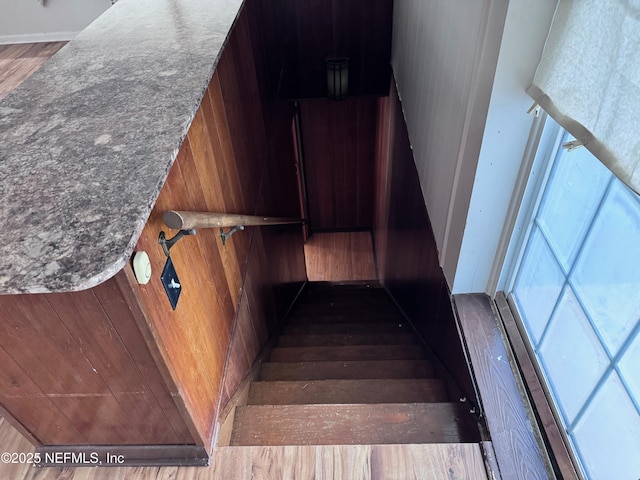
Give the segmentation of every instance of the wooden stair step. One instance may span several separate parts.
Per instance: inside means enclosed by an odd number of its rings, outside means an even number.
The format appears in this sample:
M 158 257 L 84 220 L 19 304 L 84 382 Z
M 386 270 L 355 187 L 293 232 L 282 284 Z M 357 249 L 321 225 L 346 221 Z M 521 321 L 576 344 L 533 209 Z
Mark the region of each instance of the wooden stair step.
M 393 322 L 379 322 L 375 323 L 363 322 L 341 322 L 337 323 L 333 322 L 319 323 L 314 324 L 302 322 L 296 323 L 289 323 L 284 330 L 284 334 L 343 334 L 372 333 L 410 333 L 412 331 L 408 323 L 395 321 Z
M 252 382 L 247 403 L 253 405 L 273 405 L 334 404 L 397 403 L 412 403 L 445 402 L 449 400 L 444 382 L 439 379 L 361 379 L 357 380 L 336 380 Z
M 294 307 L 292 311 L 296 312 L 323 313 L 339 312 L 352 313 L 361 311 L 364 312 L 374 312 L 381 311 L 390 313 L 394 313 L 398 311 L 395 305 L 389 302 L 365 300 L 352 300 L 348 301 L 343 301 L 309 302 L 303 302 Z
M 362 281 L 364 282 L 350 283 L 344 283 L 340 284 L 325 282 L 308 282 L 304 293 L 324 294 L 331 293 L 357 292 L 378 291 L 386 291 L 377 281 Z
M 424 354 L 421 346 L 413 345 L 357 345 L 355 346 L 327 346 L 305 347 L 277 347 L 273 349 L 270 354 L 269 360 L 273 362 L 312 361 L 353 360 L 413 360 L 423 358 Z
M 426 360 L 373 360 L 371 361 L 332 361 L 310 362 L 266 362 L 261 365 L 260 380 L 267 381 L 278 381 L 340 379 L 347 379 L 430 378 L 435 375 L 431 363 Z
M 297 303 L 294 308 L 299 309 L 306 309 L 310 310 L 315 309 L 334 309 L 338 308 L 353 309 L 361 308 L 368 309 L 378 308 L 391 309 L 397 309 L 396 305 L 391 300 L 379 297 L 346 297 L 344 298 L 328 298 L 324 300 L 318 299 L 306 300 L 302 300 Z
M 480 445 L 476 443 L 450 443 L 446 444 L 365 445 L 312 445 L 290 446 L 251 446 L 217 447 L 212 454 L 211 465 L 202 476 L 212 480 L 249 479 L 277 480 L 288 479 L 333 479 L 406 480 L 447 479 L 488 480 Z M 201 477 L 195 474 L 190 478 Z
M 404 318 L 399 313 L 371 312 L 361 312 L 347 313 L 343 312 L 333 313 L 320 313 L 292 312 L 288 319 L 290 324 L 303 323 L 310 323 L 314 324 L 327 323 L 373 323 L 396 322 L 403 322 Z
M 278 338 L 277 345 L 281 347 L 325 346 L 369 345 L 411 345 L 416 344 L 415 336 L 408 334 L 372 333 L 349 334 L 345 333 L 341 334 L 314 334 L 308 335 L 300 334 L 282 335 Z
M 395 308 L 394 304 L 387 296 L 373 295 L 369 295 L 365 296 L 356 296 L 313 298 L 302 299 L 296 308 L 321 308 L 338 307 L 351 308 L 360 307 L 369 308 L 375 306 L 379 306 L 385 308 Z
M 248 405 L 236 409 L 230 445 L 336 445 L 359 444 L 439 443 L 463 443 L 480 441 L 476 420 L 462 403 L 404 403 L 400 404 L 280 405 Z
M 398 309 L 392 303 L 372 303 L 365 300 L 360 302 L 349 302 L 351 303 L 338 302 L 306 303 L 302 303 L 293 308 L 292 312 L 319 313 L 354 313 L 365 312 L 374 314 L 378 312 L 389 313 L 397 313 Z
M 310 291 L 301 296 L 301 301 L 305 303 L 315 303 L 351 301 L 360 301 L 364 300 L 369 301 L 379 301 L 391 303 L 390 298 L 384 289 L 369 289 L 365 290 L 339 290 L 326 292 Z

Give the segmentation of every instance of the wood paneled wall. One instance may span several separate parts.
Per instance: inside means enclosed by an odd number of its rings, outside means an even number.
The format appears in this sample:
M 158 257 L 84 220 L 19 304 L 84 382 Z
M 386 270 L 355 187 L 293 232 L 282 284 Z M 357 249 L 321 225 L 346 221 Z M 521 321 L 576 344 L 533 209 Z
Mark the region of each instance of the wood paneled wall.
M 128 306 L 126 293 L 119 276 L 91 290 L 74 293 L 0 296 L 0 309 L 2 316 L 0 323 L 0 403 L 26 431 L 33 442 L 44 445 L 139 444 L 193 444 L 194 440 L 172 397 L 176 390 L 164 378 L 154 362 L 152 349 L 147 346 L 142 332 L 138 327 L 139 313 Z
M 469 399 L 476 398 L 455 321 L 448 287 L 438 259 L 438 253 L 434 236 L 423 198 L 400 102 L 395 85 L 392 85 L 391 96 L 379 99 L 379 110 L 376 158 L 376 189 L 374 231 L 374 241 L 380 281 L 388 290 L 421 335 L 453 377 Z
M 209 447 L 218 410 L 227 400 L 248 370 L 278 319 L 278 315 L 292 299 L 306 277 L 300 226 L 286 227 L 254 227 L 237 233 L 223 246 L 217 229 L 199 230 L 196 236 L 184 238 L 170 251 L 183 288 L 177 309 L 173 311 L 159 282 L 137 288 L 156 339 L 205 446 Z M 136 248 L 148 252 L 155 272 L 160 272 L 166 259 L 157 242 L 159 231 L 168 229 L 161 222 L 163 212 L 170 209 L 284 216 L 299 216 L 293 144 L 290 134 L 292 111 L 290 106 L 267 101 L 261 94 L 259 83 L 261 49 L 259 31 L 252 27 L 260 18 L 254 2 L 248 1 L 238 19 L 186 138 Z
M 316 100 L 300 102 L 300 109 L 309 212 L 310 230 L 371 228 L 373 219 L 373 183 L 374 179 L 377 103 L 377 97 L 363 97 L 339 101 L 325 100 Z
M 173 312 L 159 279 L 166 258 L 157 240 L 161 230 L 174 234 L 161 223 L 164 211 L 172 209 L 293 217 L 300 215 L 291 129 L 293 108 L 285 102 L 267 101 L 258 80 L 265 75 L 261 41 L 260 14 L 255 1 L 247 0 L 169 174 L 135 249 L 149 253 L 153 271 L 151 283 L 138 286 L 129 264 L 112 279 L 88 291 L 61 294 L 0 296 L 0 408 L 37 445 L 196 445 L 190 452 L 202 458 L 211 446 L 217 413 L 240 382 L 306 278 L 301 226 L 252 227 L 231 237 L 223 247 L 217 229 L 203 229 L 182 239 L 170 251 L 183 288 L 177 309 Z
M 276 18 L 269 18 L 277 27 L 279 55 L 271 55 L 273 72 L 282 73 L 282 81 L 279 86 L 279 95 L 283 98 L 326 98 L 326 74 L 325 59 L 329 57 L 349 57 L 349 89 L 351 95 L 386 95 L 389 91 L 393 0 L 314 0 L 301 2 L 296 0 L 262 0 L 270 12 L 276 12 Z
M 424 198 L 432 223 L 442 265 L 450 287 L 453 286 L 484 130 L 506 12 L 509 2 L 505 0 L 457 0 L 443 1 L 401 0 L 394 3 L 392 60 L 393 70 L 403 102 L 404 111 Z

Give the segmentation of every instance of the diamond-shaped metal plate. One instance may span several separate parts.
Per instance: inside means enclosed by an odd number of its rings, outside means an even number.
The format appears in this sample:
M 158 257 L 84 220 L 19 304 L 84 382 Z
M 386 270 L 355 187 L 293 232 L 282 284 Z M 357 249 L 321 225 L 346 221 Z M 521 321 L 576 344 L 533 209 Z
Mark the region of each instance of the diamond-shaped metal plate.
M 173 310 L 175 311 L 182 288 L 172 261 L 171 257 L 168 257 L 161 275 L 161 280 Z

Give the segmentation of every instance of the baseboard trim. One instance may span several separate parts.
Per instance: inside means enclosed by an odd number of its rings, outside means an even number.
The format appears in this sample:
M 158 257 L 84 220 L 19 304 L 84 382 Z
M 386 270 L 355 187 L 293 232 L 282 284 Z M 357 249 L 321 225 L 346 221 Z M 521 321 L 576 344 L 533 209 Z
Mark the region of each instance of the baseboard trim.
M 31 43 L 44 43 L 49 42 L 70 41 L 80 32 L 51 32 L 49 33 L 37 33 L 27 34 L 5 35 L 0 35 L 0 45 Z
M 41 446 L 36 448 L 36 455 L 40 455 L 40 460 L 36 465 L 40 467 L 75 467 L 86 466 L 99 467 L 144 466 L 207 466 L 209 462 L 209 457 L 203 446 L 187 445 L 130 445 L 126 446 L 82 445 L 59 446 Z

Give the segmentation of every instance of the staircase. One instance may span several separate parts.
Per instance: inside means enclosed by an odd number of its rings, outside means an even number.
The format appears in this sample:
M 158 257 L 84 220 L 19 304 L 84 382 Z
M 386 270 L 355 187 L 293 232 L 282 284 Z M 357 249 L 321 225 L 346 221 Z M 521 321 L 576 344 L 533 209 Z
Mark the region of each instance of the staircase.
M 310 282 L 296 305 L 267 362 L 263 363 L 258 381 L 251 383 L 247 404 L 236 408 L 230 446 L 358 445 L 395 444 L 454 444 L 480 442 L 476 418 L 469 411 L 468 405 L 450 398 L 444 380 L 434 377 L 434 368 L 426 358 L 425 351 L 383 289 L 367 285 L 336 285 Z

